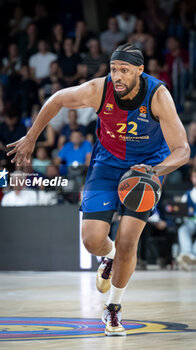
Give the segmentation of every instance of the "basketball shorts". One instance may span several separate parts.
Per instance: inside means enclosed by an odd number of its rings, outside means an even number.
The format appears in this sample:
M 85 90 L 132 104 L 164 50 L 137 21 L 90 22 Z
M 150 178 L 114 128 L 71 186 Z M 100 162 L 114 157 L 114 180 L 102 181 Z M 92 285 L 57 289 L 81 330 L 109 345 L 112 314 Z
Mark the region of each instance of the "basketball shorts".
M 145 212 L 135 212 L 127 208 L 121 203 L 117 192 L 119 181 L 123 174 L 131 168 L 129 167 L 124 169 L 115 167 L 99 162 L 95 162 L 93 166 L 91 164 L 89 167 L 85 185 L 84 187 L 82 204 L 81 205 L 81 209 L 83 213 L 83 219 L 88 219 L 99 220 L 107 222 L 110 224 L 115 211 L 119 211 L 119 215 L 125 216 L 133 216 L 146 222 L 151 214 L 152 216 L 152 210 Z M 163 177 L 160 177 L 161 182 Z

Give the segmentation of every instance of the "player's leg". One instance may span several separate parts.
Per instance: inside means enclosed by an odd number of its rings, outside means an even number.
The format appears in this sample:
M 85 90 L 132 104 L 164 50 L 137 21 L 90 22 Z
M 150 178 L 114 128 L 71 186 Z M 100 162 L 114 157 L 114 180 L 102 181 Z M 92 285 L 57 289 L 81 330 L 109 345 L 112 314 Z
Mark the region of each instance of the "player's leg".
M 116 238 L 116 252 L 113 263 L 112 268 L 112 279 L 110 293 L 104 309 L 102 320 L 106 325 L 105 333 L 108 335 L 125 335 L 126 333 L 124 328 L 121 323 L 121 301 L 127 285 L 129 280 L 135 269 L 137 260 L 137 252 L 138 242 L 141 234 L 145 226 L 149 213 L 146 213 L 141 219 L 134 217 L 125 215 L 121 219 Z
M 116 252 L 114 260 L 112 270 L 113 268 L 112 284 L 118 288 L 124 288 L 127 284 L 131 276 L 135 269 L 137 261 L 137 251 L 139 239 L 142 232 L 145 226 L 146 222 L 137 218 L 129 216 L 122 216 L 116 238 Z
M 110 229 L 110 224 L 107 222 L 99 220 L 88 219 L 84 219 L 82 223 L 82 236 L 83 242 L 86 248 L 89 252 L 90 253 L 97 256 L 104 256 L 111 252 L 112 248 L 113 248 L 113 244 L 111 240 L 108 236 Z
M 112 262 L 114 258 L 116 249 L 115 244 L 108 236 L 112 219 L 115 210 L 109 210 L 102 212 L 88 212 L 83 213 L 82 234 L 83 243 L 88 251 L 92 254 L 97 256 L 106 257 L 102 261 L 98 269 L 97 275 L 96 282 L 97 289 L 101 292 L 105 292 L 109 290 L 110 285 Z M 97 200 L 100 198 L 97 194 Z
M 97 289 L 101 292 L 106 292 L 110 287 L 110 279 L 111 275 L 110 273 L 112 265 L 112 260 L 115 254 L 115 244 L 108 236 L 113 215 L 118 205 L 119 200 L 117 190 L 120 175 L 123 171 L 120 169 L 112 168 L 106 164 L 96 164 L 90 168 L 84 190 L 83 195 L 83 199 L 81 208 L 83 212 L 83 222 L 82 233 L 84 244 L 89 252 L 98 256 L 106 257 L 99 267 L 96 281 Z

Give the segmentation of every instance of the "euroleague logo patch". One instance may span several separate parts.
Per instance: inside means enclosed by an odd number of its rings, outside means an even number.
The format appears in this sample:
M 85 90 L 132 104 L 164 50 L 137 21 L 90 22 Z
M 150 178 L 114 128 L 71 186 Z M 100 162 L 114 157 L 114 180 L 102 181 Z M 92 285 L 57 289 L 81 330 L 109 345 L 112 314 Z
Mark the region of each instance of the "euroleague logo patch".
M 100 320 L 96 319 L 70 318 L 45 318 L 13 317 L 0 317 L 0 341 L 33 340 L 47 340 L 54 339 L 77 338 L 105 337 L 104 331 L 105 325 Z M 196 330 L 188 329 L 188 326 L 184 324 L 161 322 L 139 321 L 124 320 L 123 325 L 126 330 L 127 335 L 132 335 L 150 333 L 157 333 L 186 332 L 196 332 Z
M 141 106 L 139 109 L 139 110 L 141 114 L 146 116 L 147 112 L 147 107 L 145 106 Z

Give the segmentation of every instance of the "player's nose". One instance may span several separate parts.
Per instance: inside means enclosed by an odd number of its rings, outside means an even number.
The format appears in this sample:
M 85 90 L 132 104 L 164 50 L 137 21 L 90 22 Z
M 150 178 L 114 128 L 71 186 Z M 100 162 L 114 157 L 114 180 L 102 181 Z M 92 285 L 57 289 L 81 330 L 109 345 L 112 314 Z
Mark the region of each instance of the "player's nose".
M 114 79 L 115 83 L 118 82 L 122 81 L 121 80 L 121 72 L 120 71 L 116 71 L 114 74 Z

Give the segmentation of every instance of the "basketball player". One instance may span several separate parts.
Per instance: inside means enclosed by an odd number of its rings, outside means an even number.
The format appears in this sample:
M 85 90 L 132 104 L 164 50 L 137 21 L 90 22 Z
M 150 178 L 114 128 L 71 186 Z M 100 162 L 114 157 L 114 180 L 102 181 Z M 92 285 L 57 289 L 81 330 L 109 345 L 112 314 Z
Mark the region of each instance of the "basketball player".
M 123 207 L 121 219 L 115 243 L 110 240 L 108 236 L 113 215 L 119 204 L 117 190 L 119 179 L 131 166 L 145 164 L 148 170 L 152 170 L 160 177 L 173 171 L 184 164 L 189 160 L 190 151 L 185 131 L 176 111 L 173 100 L 164 83 L 144 73 L 144 61 L 142 52 L 137 48 L 129 44 L 118 47 L 113 53 L 110 62 L 110 74 L 106 77 L 94 79 L 79 86 L 63 89 L 57 92 L 45 103 L 33 125 L 26 136 L 8 146 L 13 148 L 7 155 L 15 154 L 12 161 L 21 164 L 24 159 L 29 160 L 39 134 L 62 107 L 72 108 L 93 107 L 98 115 L 97 130 L 98 140 L 95 144 L 86 181 L 82 205 L 83 216 L 82 235 L 84 244 L 88 251 L 97 256 L 104 256 L 105 258 L 98 270 L 97 285 L 99 291 L 104 292 L 111 288 L 109 296 L 104 309 L 102 319 L 106 326 L 105 335 L 126 335 L 125 329 L 121 323 L 121 301 L 128 282 L 136 266 L 136 261 L 138 241 L 151 212 L 136 213 Z

